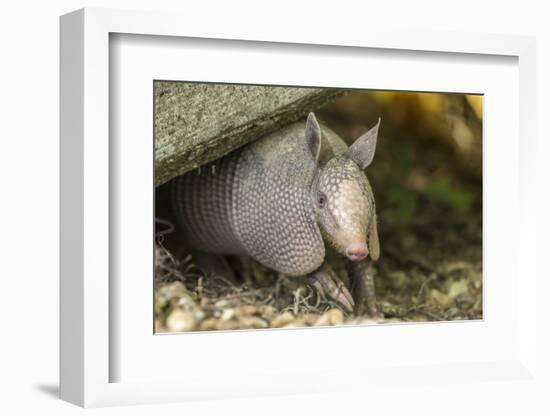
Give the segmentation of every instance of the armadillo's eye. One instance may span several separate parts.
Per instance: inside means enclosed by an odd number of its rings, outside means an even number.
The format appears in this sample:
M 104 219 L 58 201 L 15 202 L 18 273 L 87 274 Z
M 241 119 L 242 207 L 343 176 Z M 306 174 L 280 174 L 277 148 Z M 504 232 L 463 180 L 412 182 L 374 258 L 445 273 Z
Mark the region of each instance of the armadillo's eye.
M 320 208 L 323 208 L 325 206 L 326 202 L 326 196 L 322 194 L 319 194 L 318 199 L 318 204 Z

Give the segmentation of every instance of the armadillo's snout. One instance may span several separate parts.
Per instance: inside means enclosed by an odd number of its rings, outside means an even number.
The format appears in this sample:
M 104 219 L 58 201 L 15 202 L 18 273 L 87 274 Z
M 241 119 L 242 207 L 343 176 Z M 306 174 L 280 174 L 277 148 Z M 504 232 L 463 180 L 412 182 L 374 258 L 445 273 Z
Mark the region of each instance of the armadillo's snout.
M 348 258 L 353 261 L 358 261 L 362 260 L 367 257 L 369 253 L 368 249 L 365 243 L 352 243 L 346 248 L 345 253 Z

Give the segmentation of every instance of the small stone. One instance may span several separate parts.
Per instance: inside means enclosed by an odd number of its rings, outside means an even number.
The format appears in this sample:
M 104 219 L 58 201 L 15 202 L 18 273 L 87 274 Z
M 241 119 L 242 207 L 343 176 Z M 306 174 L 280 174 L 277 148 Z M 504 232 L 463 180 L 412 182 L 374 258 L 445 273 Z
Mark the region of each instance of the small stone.
M 192 312 L 194 315 L 196 321 L 201 321 L 205 318 L 206 314 L 205 313 L 201 308 L 197 307 L 195 307 L 192 311 Z
M 200 330 L 207 331 L 215 330 L 218 322 L 218 320 L 214 318 L 209 318 L 201 322 L 200 326 Z
M 275 317 L 271 322 L 271 326 L 274 328 L 278 328 L 283 327 L 288 324 L 294 321 L 295 317 L 293 313 L 289 311 L 287 311 Z
M 222 313 L 220 319 L 222 321 L 228 321 L 232 319 L 235 315 L 235 309 L 231 308 L 227 309 L 225 309 Z
M 162 285 L 158 290 L 156 298 L 156 302 L 159 308 L 161 309 L 168 305 L 170 302 L 174 302 L 183 296 L 186 296 L 187 294 L 186 288 L 183 283 L 177 281 L 168 284 Z
M 192 309 L 196 307 L 196 303 L 192 297 L 187 293 L 182 293 L 179 297 L 177 304 L 177 306 L 179 306 L 185 309 Z
M 222 309 L 224 309 L 231 305 L 229 301 L 225 299 L 221 299 L 215 303 L 215 308 Z
M 180 332 L 191 331 L 195 329 L 196 325 L 195 319 L 191 313 L 185 312 L 180 309 L 176 309 L 171 312 L 167 319 L 166 324 L 169 331 L 174 332 Z
M 482 286 L 483 279 L 482 274 L 483 273 L 475 272 L 471 274 L 471 279 L 475 288 L 476 289 L 480 289 Z
M 305 320 L 299 318 L 282 326 L 282 328 L 293 328 L 306 327 L 308 326 Z
M 316 321 L 320 318 L 320 315 L 315 313 L 305 313 L 301 315 L 301 317 L 308 325 L 309 326 L 314 326 Z
M 187 289 L 183 283 L 179 281 L 175 281 L 163 287 L 165 291 L 165 293 L 171 297 L 178 297 L 182 295 L 187 293 Z
M 341 310 L 334 308 L 326 312 L 321 316 L 317 320 L 314 325 L 317 326 L 326 326 L 341 325 L 344 321 L 344 316 Z
M 256 329 L 267 328 L 268 324 L 265 320 L 262 319 L 257 317 L 246 316 L 239 319 L 239 323 L 241 328 L 244 329 Z
M 244 305 L 237 308 L 235 308 L 235 314 L 241 316 L 250 316 L 255 315 L 258 311 L 256 306 L 252 305 Z
M 453 298 L 443 293 L 436 289 L 431 289 L 429 293 L 429 297 L 428 298 L 429 302 L 437 306 L 440 306 L 445 309 L 451 307 L 453 304 Z
M 460 281 L 455 281 L 450 284 L 448 295 L 452 298 L 456 298 L 458 295 L 468 293 L 468 286 L 466 281 L 464 280 L 458 280 Z
M 234 320 L 231 320 L 227 321 L 218 321 L 215 329 L 220 330 L 235 330 L 242 329 L 239 322 Z
M 271 319 L 276 314 L 276 310 L 273 306 L 267 305 L 263 305 L 259 307 L 259 312 L 261 316 L 267 319 Z
M 439 266 L 439 273 L 446 275 L 450 275 L 461 272 L 466 270 L 470 270 L 473 266 L 471 264 L 463 261 L 449 261 L 444 263 Z

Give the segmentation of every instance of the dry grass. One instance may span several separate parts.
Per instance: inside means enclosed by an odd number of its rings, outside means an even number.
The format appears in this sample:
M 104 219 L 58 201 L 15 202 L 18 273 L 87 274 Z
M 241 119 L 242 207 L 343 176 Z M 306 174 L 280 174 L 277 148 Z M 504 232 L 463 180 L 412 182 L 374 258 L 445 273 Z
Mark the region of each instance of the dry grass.
M 238 282 L 233 282 L 223 276 L 207 274 L 193 263 L 192 256 L 184 253 L 177 258 L 163 246 L 163 234 L 157 235 L 156 254 L 156 332 L 276 328 L 340 325 L 480 319 L 482 315 L 481 224 L 467 226 L 458 219 L 446 228 L 429 226 L 427 230 L 420 225 L 411 225 L 396 232 L 383 229 L 384 253 L 377 265 L 377 290 L 379 306 L 385 318 L 377 321 L 347 313 L 335 303 L 320 296 L 301 279 L 287 277 L 271 270 L 248 258 L 233 258 L 231 264 L 239 264 L 238 270 L 243 273 Z

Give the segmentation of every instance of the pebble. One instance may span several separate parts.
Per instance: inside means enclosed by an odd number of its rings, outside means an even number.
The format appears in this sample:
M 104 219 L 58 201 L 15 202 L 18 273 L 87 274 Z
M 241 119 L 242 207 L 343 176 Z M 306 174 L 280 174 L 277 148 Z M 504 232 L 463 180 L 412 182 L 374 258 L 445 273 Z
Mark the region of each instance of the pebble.
M 159 310 L 163 308 L 167 305 L 172 301 L 176 300 L 183 296 L 187 296 L 186 289 L 182 282 L 177 281 L 172 283 L 164 285 L 159 289 L 156 298 L 156 304 L 155 306 L 159 308 Z
M 230 302 L 229 301 L 225 299 L 221 299 L 215 303 L 215 308 L 219 309 L 223 309 L 228 307 L 230 304 Z
M 240 322 L 235 320 L 223 321 L 221 320 L 216 323 L 215 329 L 220 330 L 232 330 L 243 329 Z
M 476 289 L 480 289 L 482 286 L 483 280 L 482 273 L 477 272 L 472 274 L 471 279 L 473 282 L 473 284 Z
M 162 286 L 159 290 L 159 294 L 166 296 L 170 298 L 178 298 L 187 294 L 187 290 L 184 284 L 180 281 L 176 281 L 169 284 Z
M 180 295 L 180 296 L 178 300 L 177 305 L 186 309 L 191 309 L 195 307 L 196 307 L 196 303 L 192 297 L 188 294 L 187 293 Z
M 236 308 L 235 309 L 235 313 L 240 316 L 248 316 L 255 315 L 258 311 L 257 307 L 253 305 L 244 305 Z
M 320 315 L 315 313 L 305 313 L 301 315 L 301 318 L 306 322 L 308 326 L 312 326 L 316 324 L 314 323 L 319 319 Z
M 452 298 L 455 298 L 459 295 L 463 294 L 468 293 L 468 286 L 466 281 L 464 280 L 457 280 L 459 281 L 452 282 L 449 287 L 448 295 Z
M 266 328 L 268 327 L 268 323 L 264 320 L 258 317 L 257 317 L 246 316 L 239 319 L 239 322 L 242 329 L 257 329 Z
M 436 289 L 431 289 L 429 293 L 429 299 L 430 303 L 440 306 L 444 308 L 448 308 L 452 306 L 454 301 L 453 302 L 453 298 L 443 293 Z
M 471 264 L 463 261 L 449 261 L 444 263 L 439 266 L 439 272 L 445 275 L 449 275 L 457 273 L 465 270 L 469 270 L 473 267 L 472 266 Z
M 176 309 L 171 312 L 166 321 L 166 325 L 168 329 L 172 332 L 180 332 L 191 331 L 196 328 L 196 321 L 193 315 L 180 309 Z
M 235 309 L 231 308 L 224 310 L 221 315 L 220 318 L 221 321 L 228 321 L 232 319 L 235 315 Z
M 341 325 L 344 321 L 344 316 L 341 310 L 334 308 L 326 312 L 318 318 L 314 325 L 317 326 L 326 326 Z
M 295 320 L 286 324 L 281 327 L 284 328 L 295 328 L 306 327 L 308 326 L 305 320 L 301 319 L 295 319 Z
M 293 313 L 289 311 L 287 311 L 275 317 L 271 322 L 271 326 L 275 328 L 281 328 L 295 320 L 295 317 Z
M 273 318 L 276 313 L 276 309 L 272 306 L 268 305 L 263 305 L 259 307 L 259 312 L 262 317 L 269 319 Z
M 200 330 L 205 331 L 215 330 L 218 322 L 218 320 L 214 318 L 209 318 L 201 322 L 200 326 Z

